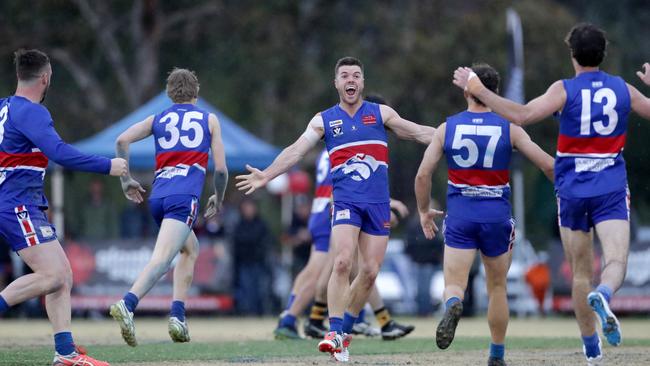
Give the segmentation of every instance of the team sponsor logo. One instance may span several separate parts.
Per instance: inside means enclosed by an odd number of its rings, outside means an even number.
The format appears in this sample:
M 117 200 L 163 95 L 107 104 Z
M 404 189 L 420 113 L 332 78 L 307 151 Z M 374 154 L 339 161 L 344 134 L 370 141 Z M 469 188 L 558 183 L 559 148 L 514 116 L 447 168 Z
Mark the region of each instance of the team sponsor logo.
M 189 171 L 189 167 L 175 167 L 173 168 L 167 169 L 161 172 L 156 178 L 169 179 L 170 179 L 176 176 L 187 176 L 187 175 Z
M 593 81 L 592 84 L 592 88 L 601 88 L 603 86 L 603 82 L 601 81 Z
M 343 122 L 342 120 L 335 120 L 333 121 L 329 121 L 329 127 L 331 127 L 342 126 Z
M 375 115 L 365 115 L 363 116 L 362 117 L 362 123 L 365 125 L 369 125 L 376 124 L 376 122 L 377 120 Z
M 39 228 L 43 237 L 44 238 L 48 238 L 53 236 L 54 234 L 52 227 L 48 226 L 42 226 Z
M 354 181 L 360 181 L 368 179 L 372 173 L 376 171 L 380 165 L 375 158 L 369 155 L 365 154 L 357 154 L 354 156 L 347 160 L 344 164 L 343 173 L 350 176 Z
M 499 188 L 485 187 L 479 187 L 471 186 L 469 187 L 465 187 L 461 189 L 461 195 L 467 197 L 475 197 L 494 198 L 498 198 L 503 196 L 503 189 Z
M 609 158 L 604 159 L 584 158 L 575 158 L 575 173 L 588 172 L 599 172 L 615 164 L 615 159 Z
M 350 219 L 350 210 L 348 209 L 343 209 L 345 210 L 340 210 L 336 211 L 335 220 L 343 220 Z
M 473 118 L 472 121 L 472 123 L 478 124 L 482 124 L 483 122 L 483 118 Z
M 357 129 L 356 125 L 352 125 L 351 129 L 352 131 L 356 131 Z

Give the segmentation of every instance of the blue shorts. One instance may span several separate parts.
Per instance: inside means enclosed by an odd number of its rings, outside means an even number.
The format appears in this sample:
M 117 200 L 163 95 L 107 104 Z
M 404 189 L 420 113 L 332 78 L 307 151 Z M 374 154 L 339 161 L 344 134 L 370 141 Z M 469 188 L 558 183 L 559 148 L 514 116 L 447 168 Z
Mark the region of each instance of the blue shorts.
M 515 240 L 515 224 L 514 219 L 510 219 L 497 223 L 479 223 L 454 217 L 447 216 L 443 223 L 443 234 L 446 245 L 458 249 L 479 249 L 485 256 L 492 257 L 497 257 L 511 250 Z
M 390 235 L 390 206 L 388 202 L 384 203 L 354 203 L 334 202 L 333 221 L 332 226 L 346 224 L 359 227 L 361 231 L 371 235 L 386 236 Z
M 316 251 L 328 253 L 329 249 L 330 237 L 330 233 L 327 233 L 327 235 L 318 235 L 314 236 L 312 233 L 312 240 L 315 252 Z
M 603 221 L 610 220 L 624 220 L 629 221 L 630 211 L 630 194 L 628 188 L 619 191 L 599 196 L 586 198 L 562 198 L 557 195 L 558 213 L 558 220 L 559 226 L 568 228 L 572 230 L 580 230 L 588 233 L 595 225 Z
M 183 222 L 192 228 L 197 216 L 199 205 L 197 197 L 192 195 L 181 195 L 173 195 L 160 198 L 149 199 L 150 210 L 156 223 L 160 226 L 164 218 L 171 218 Z
M 10 210 L 0 211 L 0 238 L 10 246 L 13 251 L 17 252 L 25 248 L 39 244 L 49 242 L 57 239 L 55 227 L 49 221 L 45 212 L 42 208 L 35 206 L 26 206 L 22 205 Z

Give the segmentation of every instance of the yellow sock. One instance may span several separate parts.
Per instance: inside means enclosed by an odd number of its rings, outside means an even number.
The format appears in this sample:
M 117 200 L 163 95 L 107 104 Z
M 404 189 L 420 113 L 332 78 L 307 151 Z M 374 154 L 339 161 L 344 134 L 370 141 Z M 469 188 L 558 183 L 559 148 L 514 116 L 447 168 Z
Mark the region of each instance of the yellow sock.
M 389 311 L 384 307 L 381 308 L 376 311 L 375 312 L 375 316 L 378 323 L 380 327 L 383 327 L 392 320 Z
M 327 310 L 327 304 L 316 302 L 312 305 L 311 309 L 310 320 L 312 320 L 323 321 L 325 318 L 325 314 Z

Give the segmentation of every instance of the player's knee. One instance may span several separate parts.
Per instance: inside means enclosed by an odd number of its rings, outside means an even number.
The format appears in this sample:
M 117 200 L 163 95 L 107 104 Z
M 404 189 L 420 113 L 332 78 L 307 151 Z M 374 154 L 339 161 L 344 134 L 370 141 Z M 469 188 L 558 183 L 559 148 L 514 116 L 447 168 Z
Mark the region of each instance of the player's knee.
M 335 261 L 333 271 L 338 275 L 342 275 L 346 276 L 350 273 L 352 266 L 352 262 L 350 258 L 345 256 L 338 256 Z
M 366 282 L 371 286 L 373 285 L 379 272 L 380 266 L 378 263 L 367 263 L 362 266 L 360 275 L 361 274 Z

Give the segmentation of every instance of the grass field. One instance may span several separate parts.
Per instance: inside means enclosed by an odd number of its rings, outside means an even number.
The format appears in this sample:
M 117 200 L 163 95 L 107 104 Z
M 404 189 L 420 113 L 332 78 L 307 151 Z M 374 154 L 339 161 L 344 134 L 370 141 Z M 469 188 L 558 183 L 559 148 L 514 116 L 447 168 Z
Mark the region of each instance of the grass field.
M 323 365 L 331 363 L 328 356 L 318 353 L 315 340 L 289 341 L 274 341 L 271 336 L 276 319 L 200 318 L 189 318 L 192 340 L 190 344 L 174 344 L 168 339 L 165 320 L 161 318 L 136 319 L 137 334 L 140 345 L 134 349 L 123 344 L 116 324 L 108 321 L 73 321 L 73 330 L 77 343 L 85 345 L 98 358 L 110 361 L 114 365 L 223 365 L 254 364 L 287 365 Z M 449 350 L 441 351 L 435 347 L 433 336 L 437 318 L 415 319 L 401 319 L 416 324 L 416 330 L 406 339 L 390 342 L 373 339 L 355 338 L 350 349 L 353 364 L 386 365 L 485 365 L 489 341 L 487 325 L 484 318 L 462 319 L 456 338 Z M 510 365 L 585 365 L 575 324 L 571 318 L 543 319 L 513 320 L 509 328 L 506 357 Z M 0 339 L 0 365 L 49 365 L 52 356 L 51 331 L 47 322 L 38 320 L 4 321 L 0 325 L 3 335 Z M 608 365 L 650 365 L 650 319 L 624 319 L 622 323 L 624 334 L 624 346 L 616 348 L 605 346 L 604 351 Z

